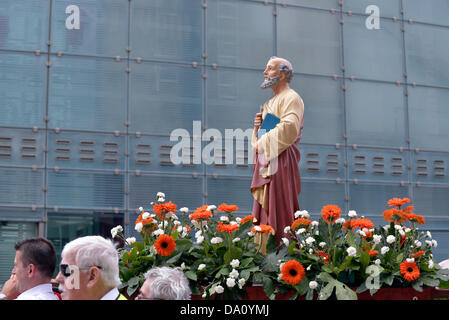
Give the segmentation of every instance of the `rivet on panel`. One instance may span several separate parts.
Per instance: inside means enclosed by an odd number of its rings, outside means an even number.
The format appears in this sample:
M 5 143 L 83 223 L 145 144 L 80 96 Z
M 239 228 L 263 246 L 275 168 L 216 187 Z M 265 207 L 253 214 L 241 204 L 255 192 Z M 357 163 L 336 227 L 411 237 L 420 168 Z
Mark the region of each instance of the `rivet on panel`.
M 120 136 L 120 131 L 116 130 L 118 131 L 114 131 L 114 135 L 117 137 Z

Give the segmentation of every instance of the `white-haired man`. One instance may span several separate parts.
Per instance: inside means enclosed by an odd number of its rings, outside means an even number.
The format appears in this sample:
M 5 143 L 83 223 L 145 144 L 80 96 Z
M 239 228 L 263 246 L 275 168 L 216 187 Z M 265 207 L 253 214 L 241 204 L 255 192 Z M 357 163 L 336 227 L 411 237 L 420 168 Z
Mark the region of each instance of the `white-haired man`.
M 139 294 L 136 298 L 136 300 L 191 300 L 191 291 L 189 286 L 189 282 L 182 271 L 167 267 L 156 267 L 149 270 L 145 275 L 145 281 L 140 290 Z
M 119 277 L 118 255 L 115 247 L 111 240 L 106 239 L 100 236 L 86 236 L 74 240 L 66 244 L 61 254 L 62 260 L 60 266 L 60 271 L 55 279 L 60 285 L 62 300 L 126 300 L 126 298 L 120 294 L 117 288 L 121 283 Z

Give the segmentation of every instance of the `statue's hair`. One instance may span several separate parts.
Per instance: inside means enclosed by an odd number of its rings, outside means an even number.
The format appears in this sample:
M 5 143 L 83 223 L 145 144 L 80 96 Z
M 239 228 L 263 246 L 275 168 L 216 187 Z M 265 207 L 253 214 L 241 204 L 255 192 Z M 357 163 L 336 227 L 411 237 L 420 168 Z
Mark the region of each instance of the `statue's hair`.
M 269 60 L 276 59 L 282 59 L 282 60 L 279 65 L 279 71 L 284 73 L 286 75 L 286 79 L 288 83 L 290 82 L 293 77 L 293 69 L 291 63 L 289 63 L 286 59 L 275 56 L 273 56 L 269 58 L 271 59 Z

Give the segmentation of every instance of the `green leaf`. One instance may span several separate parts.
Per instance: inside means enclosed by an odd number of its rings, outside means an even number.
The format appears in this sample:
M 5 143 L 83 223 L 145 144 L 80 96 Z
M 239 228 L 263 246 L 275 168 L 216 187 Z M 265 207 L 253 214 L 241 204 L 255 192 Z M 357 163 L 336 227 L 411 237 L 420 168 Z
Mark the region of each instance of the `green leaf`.
M 224 264 L 227 265 L 234 259 L 237 259 L 241 257 L 242 253 L 242 249 L 239 248 L 234 246 L 231 246 L 228 251 L 224 254 Z
M 314 294 L 314 290 L 310 289 L 307 291 L 307 293 L 305 299 L 308 300 L 313 300 Z
M 241 277 L 239 278 L 243 278 L 247 281 L 248 280 L 250 276 L 250 272 L 247 270 L 242 270 L 239 275 Z
M 226 276 L 229 275 L 230 272 L 228 268 L 222 268 L 221 271 L 220 269 L 218 273 L 217 271 L 216 278 L 218 278 L 222 275 Z
M 254 259 L 251 257 L 249 258 L 244 259 L 240 262 L 240 266 L 238 267 L 243 268 L 244 268 L 248 266 Z
M 394 280 L 394 276 L 391 274 L 387 276 L 384 280 L 385 284 L 388 284 L 386 285 L 391 286 Z
M 185 274 L 185 276 L 189 279 L 195 281 L 197 281 L 197 277 L 196 273 L 193 273 L 195 272 L 188 270 L 190 271 L 186 271 Z
M 319 300 L 327 300 L 331 295 L 335 286 L 333 283 L 328 283 L 325 287 L 321 289 L 318 296 Z
M 367 267 L 370 261 L 370 259 L 369 252 L 367 251 L 360 256 L 361 270 L 362 274 L 365 274 L 366 270 Z
M 269 277 L 264 277 L 263 282 L 263 287 L 264 291 L 267 296 L 268 297 L 272 296 L 274 292 L 274 285 L 272 279 Z
M 138 286 L 139 282 L 139 278 L 140 277 L 136 276 L 132 278 L 128 281 L 128 286 Z
M 421 280 L 417 280 L 419 281 L 415 282 L 412 286 L 416 291 L 423 292 L 423 287 L 422 289 L 423 282 Z
M 396 263 L 400 263 L 403 262 L 404 256 L 404 255 L 402 252 L 398 254 L 396 258 Z
M 439 280 L 427 277 L 422 277 L 422 279 L 421 279 L 424 285 L 431 287 L 435 287 L 439 286 L 440 282 Z
M 171 264 L 175 264 L 181 256 L 183 252 L 181 252 L 177 254 L 166 261 L 166 262 Z
M 369 289 L 366 287 L 366 283 L 365 282 L 361 282 L 363 283 L 356 289 L 356 293 L 361 293 Z
M 355 234 L 352 232 L 347 232 L 345 237 L 346 243 L 350 246 L 357 248 L 356 239 Z
M 309 282 L 307 278 L 308 277 L 304 277 L 304 278 L 299 284 L 295 285 L 295 288 L 299 295 L 301 295 L 301 296 L 306 294 L 309 288 L 308 284 Z

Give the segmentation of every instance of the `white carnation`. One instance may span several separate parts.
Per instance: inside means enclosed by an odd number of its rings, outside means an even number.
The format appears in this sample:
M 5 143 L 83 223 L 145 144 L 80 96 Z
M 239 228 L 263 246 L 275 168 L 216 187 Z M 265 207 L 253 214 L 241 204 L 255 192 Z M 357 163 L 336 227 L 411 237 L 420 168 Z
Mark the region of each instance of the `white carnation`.
M 284 228 L 284 233 L 287 233 L 291 230 L 290 226 L 288 226 Z
M 309 237 L 305 240 L 308 245 L 311 245 L 314 241 L 315 243 L 315 239 L 313 237 Z
M 289 245 L 289 240 L 288 239 L 284 237 L 284 238 L 281 239 L 284 244 L 284 245 L 288 247 Z
M 348 256 L 355 256 L 357 252 L 356 248 L 355 248 L 351 246 L 352 247 L 350 247 L 346 250 L 348 254 Z
M 239 237 L 237 237 L 231 241 L 233 242 L 234 243 L 235 243 L 241 240 Z
M 319 224 L 319 222 L 317 221 L 312 221 L 311 225 L 314 227 L 318 226 Z
M 230 219 L 226 216 L 221 216 L 220 219 L 221 221 L 228 222 L 229 220 Z
M 139 211 L 142 212 L 144 210 L 143 207 L 139 207 Z
M 134 237 L 129 237 L 131 238 L 127 238 L 126 241 L 128 244 L 129 245 L 131 245 L 136 242 L 136 238 Z
M 438 244 L 436 240 L 432 240 L 432 246 L 436 248 Z
M 214 244 L 218 244 L 223 242 L 223 238 L 219 237 L 215 237 L 211 239 L 211 243 Z
M 206 210 L 208 211 L 215 210 L 217 207 L 214 205 L 209 205 Z
M 305 228 L 301 228 L 299 229 L 298 229 L 296 233 L 298 234 L 298 235 L 303 233 L 307 231 L 306 230 Z
M 235 268 L 239 267 L 240 263 L 241 262 L 237 259 L 233 259 L 230 263 L 230 265 L 234 268 Z
M 417 248 L 419 248 L 423 245 L 422 244 L 419 240 L 415 240 L 415 242 L 414 243 Z
M 389 253 L 390 248 L 386 246 L 385 246 L 381 248 L 381 254 L 383 255 L 387 253 L 388 251 Z
M 180 212 L 187 214 L 189 211 L 190 210 L 186 207 L 184 207 L 180 209 Z
M 345 223 L 345 219 L 344 218 L 340 218 L 336 220 L 335 219 L 335 223 L 340 224 L 344 224 Z
M 206 268 L 206 264 L 200 264 L 198 267 L 198 271 L 200 271 Z
M 224 292 L 224 288 L 220 285 L 217 285 L 215 288 L 215 293 L 220 294 Z
M 395 236 L 391 235 L 389 235 L 386 240 L 388 244 L 391 244 L 395 242 L 396 240 Z
M 375 244 L 379 244 L 382 238 L 382 236 L 380 235 L 373 235 L 373 241 Z
M 165 194 L 162 192 L 157 192 L 156 198 L 157 197 L 161 197 L 165 198 Z
M 318 283 L 315 281 L 310 281 L 309 284 L 309 288 L 313 290 L 317 288 L 318 287 Z
M 357 214 L 355 210 L 351 210 L 348 212 L 348 216 L 351 218 L 357 217 Z
M 123 229 L 121 225 L 119 225 L 111 229 L 111 232 L 112 238 L 115 238 L 117 235 L 118 234 L 124 231 L 123 230 Z
M 143 223 L 140 222 L 135 225 L 135 230 L 140 233 L 141 232 L 142 232 L 143 227 Z
M 230 288 L 234 287 L 236 283 L 235 279 L 233 278 L 228 278 L 226 281 L 226 285 Z
M 239 272 L 235 269 L 234 269 L 229 273 L 229 277 L 232 278 L 237 279 L 239 275 Z
M 323 248 L 326 246 L 326 242 L 320 242 L 319 245 L 322 249 Z
M 197 237 L 196 243 L 199 244 L 200 244 L 204 241 L 204 237 L 202 236 L 198 236 L 200 237 Z
M 148 212 L 144 212 L 142 215 L 142 219 L 144 219 L 144 220 L 149 218 L 150 217 L 150 213 Z

